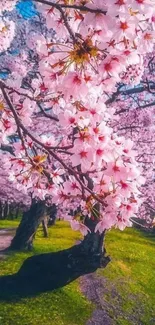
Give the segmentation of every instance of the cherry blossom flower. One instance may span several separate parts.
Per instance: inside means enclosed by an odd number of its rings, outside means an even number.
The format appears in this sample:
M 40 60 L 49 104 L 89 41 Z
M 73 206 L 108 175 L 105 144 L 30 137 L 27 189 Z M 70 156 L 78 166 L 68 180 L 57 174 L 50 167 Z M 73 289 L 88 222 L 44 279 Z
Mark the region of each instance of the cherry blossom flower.
M 0 52 L 6 51 L 10 45 L 15 35 L 15 23 L 12 21 L 6 18 L 0 18 Z
M 17 0 L 8 0 L 10 1 L 5 0 L 1 0 L 0 7 L 0 14 L 4 12 L 5 11 L 12 11 L 16 4 Z

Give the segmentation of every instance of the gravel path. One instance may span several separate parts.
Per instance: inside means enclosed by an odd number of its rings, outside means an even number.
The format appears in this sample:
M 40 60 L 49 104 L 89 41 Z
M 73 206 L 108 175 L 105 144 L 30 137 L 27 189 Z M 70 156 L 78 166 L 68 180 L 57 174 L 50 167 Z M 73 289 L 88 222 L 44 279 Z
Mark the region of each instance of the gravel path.
M 80 283 L 82 292 L 86 296 L 89 301 L 93 302 L 96 307 L 92 315 L 91 319 L 89 319 L 85 325 L 114 325 L 119 324 L 120 320 L 124 321 L 123 324 L 142 325 L 147 324 L 141 320 L 145 315 L 145 310 L 146 306 L 144 301 L 143 295 L 139 294 L 138 295 L 134 294 L 129 294 L 128 299 L 134 302 L 134 307 L 131 312 L 130 308 L 129 311 L 122 308 L 124 301 L 122 296 L 117 289 L 117 285 L 114 281 L 109 282 L 102 276 L 97 275 L 96 273 L 92 273 L 84 276 L 80 279 Z M 155 325 L 155 318 L 150 315 L 150 319 L 147 325 Z M 120 285 L 124 286 L 127 283 L 120 279 Z M 105 299 L 107 295 L 110 299 Z
M 108 308 L 107 303 L 104 298 L 104 294 L 106 291 L 106 280 L 102 277 L 98 277 L 94 272 L 93 274 L 89 274 L 84 276 L 80 279 L 81 289 L 85 296 L 96 305 L 96 308 L 93 313 L 91 319 L 87 321 L 86 325 L 114 325 L 113 321 L 108 314 L 107 311 Z
M 3 251 L 5 249 L 8 247 L 9 247 L 10 244 L 13 237 L 15 233 L 16 228 L 15 230 L 15 228 L 11 228 L 7 229 L 0 229 L 0 259 L 6 258 L 5 257 L 5 255 Z

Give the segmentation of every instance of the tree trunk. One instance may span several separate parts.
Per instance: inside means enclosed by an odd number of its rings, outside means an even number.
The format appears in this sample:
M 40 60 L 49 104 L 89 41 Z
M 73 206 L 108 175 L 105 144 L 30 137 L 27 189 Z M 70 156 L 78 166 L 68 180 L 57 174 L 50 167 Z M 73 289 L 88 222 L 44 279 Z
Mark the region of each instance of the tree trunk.
M 105 250 L 103 246 L 104 234 L 94 233 L 94 232 L 87 235 L 83 241 L 83 242 L 70 248 L 58 252 L 42 254 L 28 258 L 23 264 L 17 273 L 13 275 L 0 277 L 0 300 L 7 300 L 30 296 L 33 296 L 42 292 L 50 291 L 64 286 L 81 276 L 95 271 L 99 268 L 104 268 L 109 263 L 110 259 L 106 254 Z
M 48 210 L 49 216 L 48 223 L 48 227 L 53 226 L 55 224 L 57 213 L 57 208 L 55 204 L 51 204 L 53 205 L 49 207 Z
M 19 207 L 17 207 L 15 213 L 15 218 L 17 219 L 19 215 L 19 211 L 20 211 Z
M 1 220 L 5 219 L 4 218 L 4 205 L 5 204 L 1 203 Z
M 45 202 L 41 201 L 37 201 L 39 202 L 32 202 L 32 204 L 29 210 L 23 213 L 23 216 L 21 221 L 17 229 L 15 236 L 12 241 L 10 246 L 9 249 L 13 250 L 17 250 L 32 249 L 33 241 L 35 233 L 44 216 L 46 209 Z
M 7 219 L 9 215 L 9 203 L 7 202 L 5 202 L 4 211 L 4 219 Z
M 2 203 L 0 201 L 0 220 L 4 219 L 3 218 L 2 214 L 3 210 Z
M 14 207 L 12 203 L 10 206 L 10 208 L 9 219 L 14 220 Z
M 48 222 L 48 217 L 49 216 L 45 215 L 42 221 L 42 226 L 44 237 L 47 238 L 48 236 L 48 226 L 47 228 Z

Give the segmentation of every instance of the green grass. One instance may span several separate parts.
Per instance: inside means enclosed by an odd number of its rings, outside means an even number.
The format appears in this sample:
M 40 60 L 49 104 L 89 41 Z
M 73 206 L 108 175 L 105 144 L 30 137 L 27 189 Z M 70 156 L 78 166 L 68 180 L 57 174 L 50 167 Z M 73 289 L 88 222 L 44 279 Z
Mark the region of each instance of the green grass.
M 0 220 L 0 229 L 9 228 L 16 228 L 18 225 L 19 224 L 19 220 Z
M 106 248 L 113 261 L 103 270 L 98 270 L 96 275 L 104 277 L 105 285 L 103 299 L 105 303 L 106 312 L 110 315 L 114 325 L 155 325 L 155 237 L 131 228 L 122 232 L 118 230 L 113 230 L 106 235 Z M 80 292 L 78 281 L 76 281 L 61 289 L 48 293 L 41 294 L 36 297 L 27 299 L 23 299 L 17 302 L 9 303 L 4 302 L 0 304 L 0 325 L 76 325 L 85 325 L 87 320 L 91 317 L 91 313 L 94 307 Z M 67 223 L 58 221 L 57 224 L 49 229 L 50 237 L 44 240 L 41 228 L 39 228 L 35 241 L 34 250 L 34 254 L 58 250 L 66 248 L 74 244 L 77 239 L 80 239 L 80 235 L 70 229 Z M 16 272 L 24 260 L 33 253 L 22 253 L 13 254 L 6 260 L 0 262 L 0 275 L 8 274 Z M 0 221 L 0 228 L 13 227 L 18 224 L 18 221 Z
M 44 293 L 32 298 L 25 298 L 15 302 L 0 302 L 0 325 L 53 325 L 84 325 L 90 317 L 93 307 L 91 303 L 87 301 L 80 291 L 78 281 L 75 281 L 64 288 L 47 293 Z M 57 222 L 57 224 L 49 229 L 49 233 L 50 237 L 44 240 L 41 228 L 38 230 L 35 241 L 34 250 L 34 254 L 59 250 L 66 248 L 74 244 L 77 239 L 80 239 L 80 235 L 76 232 L 72 231 L 66 222 Z M 24 252 L 13 254 L 3 261 L 0 261 L 0 275 L 5 275 L 13 273 L 17 271 L 22 263 L 28 256 L 33 254 Z M 16 222 L 0 221 L 0 228 L 12 227 L 14 226 Z
M 98 274 L 104 276 L 106 279 L 106 292 L 104 298 L 108 303 L 108 312 L 114 320 L 114 324 L 121 325 L 151 325 L 155 324 L 155 236 L 141 232 L 134 229 L 130 228 L 122 232 L 118 230 L 113 230 L 106 235 L 106 245 L 108 253 L 112 257 L 112 262 L 108 265 L 106 269 L 98 271 Z

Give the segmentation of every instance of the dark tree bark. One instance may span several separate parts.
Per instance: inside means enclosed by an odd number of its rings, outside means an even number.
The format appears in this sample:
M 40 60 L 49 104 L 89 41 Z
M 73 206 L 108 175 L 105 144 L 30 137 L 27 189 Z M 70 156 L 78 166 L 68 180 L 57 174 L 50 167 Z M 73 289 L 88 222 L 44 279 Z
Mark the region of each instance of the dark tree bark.
M 48 227 L 51 226 L 53 226 L 55 224 L 57 213 L 57 208 L 55 204 L 51 204 L 53 205 L 48 208 L 49 218 L 48 223 Z
M 1 214 L 1 218 L 0 219 L 3 220 L 4 218 L 4 203 L 1 202 L 1 212 L 0 210 Z
M 5 202 L 4 211 L 4 219 L 7 219 L 9 215 L 9 203 L 7 202 Z
M 97 269 L 106 267 L 110 260 L 109 256 L 104 256 L 107 255 L 103 246 L 104 234 L 100 235 L 97 231 L 97 233 L 92 232 L 88 234 L 80 244 L 58 252 L 43 254 L 28 258 L 23 264 L 17 273 L 13 275 L 0 277 L 0 300 L 20 299 L 22 297 L 32 296 L 44 292 L 53 290 L 66 285 L 83 275 L 96 271 Z
M 49 216 L 45 215 L 42 221 L 42 226 L 44 237 L 47 238 L 48 236 L 48 225 L 47 227 L 48 223 L 48 217 Z
M 11 220 L 14 220 L 14 210 L 12 206 L 10 208 L 10 215 L 9 216 Z
M 1 201 L 0 203 L 0 218 L 2 221 L 3 217 L 3 207 Z
M 19 207 L 16 207 L 15 214 L 15 218 L 17 219 L 19 215 L 20 210 Z
M 20 250 L 31 249 L 33 244 L 34 234 L 35 236 L 36 231 L 42 220 L 46 211 L 46 209 L 45 202 L 41 201 L 35 202 L 33 201 L 31 206 L 29 210 L 23 213 L 23 216 L 18 228 L 17 229 L 15 236 L 12 241 L 10 246 L 9 249 L 14 250 Z

